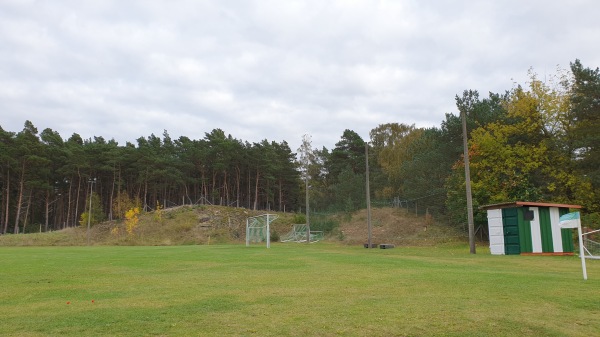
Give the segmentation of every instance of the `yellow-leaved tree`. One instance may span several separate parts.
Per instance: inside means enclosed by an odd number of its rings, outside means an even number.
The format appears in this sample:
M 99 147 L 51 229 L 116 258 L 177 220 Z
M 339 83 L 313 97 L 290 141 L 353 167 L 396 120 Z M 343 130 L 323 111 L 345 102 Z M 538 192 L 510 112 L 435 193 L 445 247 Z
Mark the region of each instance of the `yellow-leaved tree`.
M 569 106 L 567 81 L 545 82 L 539 81 L 534 73 L 530 72 L 529 88 L 525 89 L 519 86 L 511 91 L 504 103 L 507 118 L 477 129 L 471 133 L 470 146 L 471 171 L 473 194 L 479 196 L 480 202 L 491 203 L 520 200 L 527 201 L 547 201 L 585 204 L 593 194 L 589 182 L 573 171 L 571 160 L 573 153 L 569 145 Z
M 134 208 L 128 210 L 125 214 L 125 220 L 126 230 L 129 235 L 132 235 L 134 231 L 138 224 L 139 220 L 140 209 L 138 207 L 134 207 Z
M 124 191 L 119 191 L 113 201 L 113 214 L 115 218 L 119 219 L 123 219 L 127 211 L 137 207 L 139 208 L 141 204 L 140 198 L 132 198 Z
M 572 89 L 567 75 L 559 70 L 558 74 L 541 81 L 533 71 L 529 71 L 529 81 L 525 87 L 519 85 L 502 97 L 501 105 L 504 115 L 492 122 L 480 125 L 471 131 L 469 142 L 469 154 L 471 173 L 473 203 L 475 210 L 479 205 L 511 201 L 540 201 L 579 204 L 586 207 L 593 204 L 594 193 L 589 178 L 577 172 L 573 158 L 577 158 L 572 133 L 574 119 L 570 99 Z M 464 160 L 460 160 L 453 168 L 453 172 L 446 182 L 448 193 L 447 205 L 457 223 L 464 223 Z M 476 212 L 476 222 L 482 223 L 486 221 L 484 212 Z M 476 109 L 472 107 L 466 110 L 467 115 L 475 113 Z
M 156 208 L 154 214 L 154 220 L 159 221 L 163 220 L 162 219 L 163 208 L 161 206 L 159 202 L 160 201 L 156 201 Z

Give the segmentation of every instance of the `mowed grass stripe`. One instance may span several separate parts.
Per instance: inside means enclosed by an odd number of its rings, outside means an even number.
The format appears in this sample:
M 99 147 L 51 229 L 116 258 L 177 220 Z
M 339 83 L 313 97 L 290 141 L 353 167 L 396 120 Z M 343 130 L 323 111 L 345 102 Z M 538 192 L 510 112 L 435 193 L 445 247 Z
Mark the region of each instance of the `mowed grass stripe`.
M 458 245 L 383 250 L 318 243 L 314 244 L 273 244 L 270 250 L 258 245 L 250 247 L 237 245 L 152 247 L 0 247 L 0 265 L 2 285 L 0 304 L 4 324 L 0 324 L 0 335 L 17 336 L 65 335 L 70 336 L 218 336 L 228 335 L 243 336 L 432 336 L 508 336 L 591 336 L 600 331 L 600 261 L 588 261 L 589 281 L 582 281 L 579 258 L 573 257 L 490 256 L 482 247 L 477 255 L 468 255 L 468 246 Z

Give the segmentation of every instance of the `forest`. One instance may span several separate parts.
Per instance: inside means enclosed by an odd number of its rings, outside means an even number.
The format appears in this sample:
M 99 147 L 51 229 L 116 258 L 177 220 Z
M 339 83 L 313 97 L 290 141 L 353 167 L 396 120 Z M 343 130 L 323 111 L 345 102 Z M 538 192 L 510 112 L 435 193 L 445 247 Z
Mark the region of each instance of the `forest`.
M 294 152 L 286 142 L 263 141 L 255 143 L 239 140 L 218 128 L 206 133 L 203 139 L 171 138 L 166 129 L 160 138 L 153 134 L 122 145 L 99 136 L 86 140 L 75 133 L 65 140 L 58 132 L 48 128 L 39 131 L 31 121 L 25 121 L 23 130 L 17 132 L 7 131 L 0 126 L 0 228 L 1 234 L 49 231 L 122 218 L 134 206 L 146 211 L 187 204 L 209 204 L 288 212 L 302 212 L 305 208 L 305 188 L 309 186 L 310 212 L 351 212 L 366 206 L 366 157 L 368 153 L 371 198 L 373 205 L 405 207 L 419 214 L 428 213 L 451 226 L 464 226 L 466 222 L 466 207 L 461 114 L 466 116 L 473 197 L 477 224 L 485 224 L 485 215 L 476 208 L 486 204 L 516 200 L 557 202 L 583 205 L 587 225 L 598 227 L 600 222 L 600 70 L 584 66 L 576 59 L 568 70 L 558 69 L 556 73 L 542 79 L 531 69 L 527 84 L 517 84 L 503 93 L 489 93 L 485 98 L 474 90 L 466 90 L 455 97 L 458 114 L 447 113 L 439 127 L 421 128 L 400 122 L 383 123 L 370 131 L 370 140 L 364 140 L 353 130 L 345 130 L 333 149 L 312 147 L 310 135 L 304 137 L 300 148 Z

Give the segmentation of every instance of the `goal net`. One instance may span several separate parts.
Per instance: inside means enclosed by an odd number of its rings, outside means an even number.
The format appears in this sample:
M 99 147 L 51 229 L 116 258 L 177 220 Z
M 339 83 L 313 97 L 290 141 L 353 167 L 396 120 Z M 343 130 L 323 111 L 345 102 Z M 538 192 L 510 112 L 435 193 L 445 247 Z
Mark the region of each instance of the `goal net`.
M 600 259 L 600 230 L 593 230 L 593 231 L 582 233 L 583 250 L 583 254 L 585 258 L 592 259 Z
M 285 235 L 280 238 L 281 242 L 307 242 L 307 224 L 296 224 L 292 226 L 292 230 Z M 310 242 L 315 242 L 319 241 L 323 239 L 324 235 L 322 231 L 310 231 Z
M 259 216 L 251 217 L 247 218 L 246 227 L 246 246 L 250 246 L 250 243 L 255 243 L 266 242 L 267 248 L 270 248 L 270 224 L 279 216 L 272 214 L 264 214 Z

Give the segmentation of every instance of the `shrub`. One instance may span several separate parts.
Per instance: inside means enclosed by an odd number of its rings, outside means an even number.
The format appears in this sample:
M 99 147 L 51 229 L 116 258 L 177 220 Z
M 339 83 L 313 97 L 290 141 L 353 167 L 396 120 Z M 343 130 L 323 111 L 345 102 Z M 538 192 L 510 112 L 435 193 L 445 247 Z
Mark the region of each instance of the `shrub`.
M 273 231 L 270 234 L 270 241 L 273 242 L 278 242 L 280 239 L 280 237 L 278 233 L 279 232 Z

